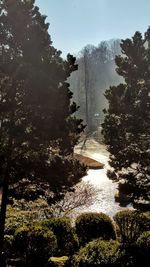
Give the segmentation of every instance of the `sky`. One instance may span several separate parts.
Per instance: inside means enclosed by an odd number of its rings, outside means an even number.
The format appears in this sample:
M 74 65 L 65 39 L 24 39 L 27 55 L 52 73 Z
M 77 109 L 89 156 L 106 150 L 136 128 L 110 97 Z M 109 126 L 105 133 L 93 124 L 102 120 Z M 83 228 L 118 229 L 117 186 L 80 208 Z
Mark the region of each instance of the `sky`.
M 47 20 L 50 24 L 49 31 L 54 47 L 62 51 L 62 56 L 65 57 L 69 53 L 76 55 L 82 48 L 88 44 L 91 44 L 97 46 L 101 41 L 119 38 L 120 39 L 130 38 L 137 30 L 144 33 L 150 25 L 150 0 L 35 0 L 35 4 L 39 6 L 41 14 L 47 15 Z

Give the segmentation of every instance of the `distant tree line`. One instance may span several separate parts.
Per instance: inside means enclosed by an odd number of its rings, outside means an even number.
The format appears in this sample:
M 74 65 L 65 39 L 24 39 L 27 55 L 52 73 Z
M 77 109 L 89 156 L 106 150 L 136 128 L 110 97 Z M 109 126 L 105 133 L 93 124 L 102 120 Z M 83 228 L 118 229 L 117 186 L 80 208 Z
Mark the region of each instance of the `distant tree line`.
M 97 128 L 103 120 L 104 117 L 103 110 L 107 105 L 107 101 L 104 96 L 105 90 L 112 84 L 116 85 L 122 80 L 115 71 L 115 56 L 121 54 L 120 43 L 120 39 L 115 39 L 117 40 L 104 41 L 100 43 L 97 47 L 90 45 L 85 46 L 79 54 L 77 58 L 78 67 L 78 71 L 74 72 L 69 79 L 71 85 L 71 89 L 74 94 L 74 98 L 76 102 L 80 107 L 77 113 L 79 117 L 83 118 L 87 126 L 87 131 L 91 132 Z

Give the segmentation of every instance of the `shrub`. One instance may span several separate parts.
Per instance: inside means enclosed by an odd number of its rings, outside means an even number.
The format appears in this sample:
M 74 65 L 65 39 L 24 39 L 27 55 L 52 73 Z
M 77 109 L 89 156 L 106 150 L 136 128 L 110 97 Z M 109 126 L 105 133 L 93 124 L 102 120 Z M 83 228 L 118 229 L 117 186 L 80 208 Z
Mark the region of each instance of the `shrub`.
M 137 241 L 137 246 L 142 250 L 143 248 L 145 252 L 150 252 L 150 231 L 147 231 L 143 232 L 140 236 Z
M 140 227 L 142 232 L 146 231 L 150 231 L 150 211 L 149 211 L 142 213 L 142 218 Z
M 30 225 L 32 221 L 41 221 L 47 218 L 45 217 L 48 216 L 52 216 L 52 210 L 51 208 L 46 201 L 47 200 L 41 199 L 40 198 L 35 201 L 27 201 L 23 199 L 19 200 L 17 200 L 13 199 L 13 204 L 12 206 L 8 205 L 7 209 L 7 213 L 5 227 L 5 235 L 14 235 L 15 231 L 19 228 L 25 225 Z
M 7 258 L 11 257 L 11 256 L 13 252 L 13 241 L 14 239 L 12 235 L 5 235 L 4 238 L 3 250 L 4 252 L 5 258 Z
M 51 182 L 51 186 L 53 190 L 54 193 L 56 193 L 56 198 L 55 196 L 53 197 L 50 196 L 48 199 L 49 204 L 55 204 L 58 200 L 58 193 L 59 189 L 61 189 L 64 184 L 65 184 L 68 190 L 71 189 L 69 188 L 81 180 L 79 179 L 82 178 L 86 173 L 86 166 L 83 165 L 77 160 L 71 156 L 58 155 L 58 154 L 52 157 L 51 164 L 49 171 L 53 178 L 53 179 Z M 64 197 L 63 190 L 61 195 L 59 195 L 59 199 L 62 199 L 63 195 Z M 56 184 L 57 182 L 57 186 L 56 188 Z M 66 193 L 65 189 L 64 192 L 65 193 Z M 61 176 L 61 180 L 60 178 Z
M 73 257 L 72 262 L 72 267 L 93 267 L 91 266 L 97 267 L 101 266 L 102 267 L 113 267 L 117 266 L 115 264 L 117 260 L 118 256 L 120 252 L 120 245 L 118 241 L 112 240 L 108 241 L 100 240 L 94 240 L 89 243 L 83 248 L 81 248 L 79 252 Z
M 16 208 L 12 208 L 9 206 L 8 205 L 7 214 L 5 228 L 5 234 L 8 235 L 14 235 L 15 231 L 19 228 L 23 226 L 23 225 L 28 223 L 27 217 L 24 213 L 24 211 L 22 211 Z
M 75 224 L 76 226 L 76 231 L 80 241 L 80 244 L 84 244 L 94 239 L 101 238 L 107 240 L 116 238 L 114 227 L 112 222 L 110 218 L 106 215 L 102 213 L 83 213 L 77 217 Z
M 129 246 L 131 247 L 121 248 L 120 249 L 120 254 L 119 252 L 118 257 L 116 261 L 115 267 L 138 267 L 139 265 L 137 263 L 135 255 L 136 251 L 135 253 L 135 247 L 133 246 Z
M 36 210 L 36 207 L 32 204 L 35 202 L 30 202 L 30 209 L 27 207 L 25 211 L 25 209 L 21 209 L 18 203 L 18 207 L 16 204 L 11 207 L 12 206 L 8 206 L 7 210 L 7 214 L 5 228 L 5 234 L 8 235 L 14 235 L 14 234 L 16 230 L 24 225 L 30 225 L 31 221 L 33 221 L 38 220 L 39 214 L 38 210 Z M 31 209 L 32 207 L 32 210 L 29 210 Z M 45 206 L 44 207 L 45 209 Z
M 142 267 L 143 264 L 144 267 L 148 266 L 148 265 L 150 261 L 150 231 L 145 231 L 147 232 L 143 232 L 138 239 L 136 245 L 137 243 L 137 256 L 138 262 L 140 262 Z
M 48 229 L 38 225 L 32 225 L 34 226 L 30 227 L 25 226 L 16 230 L 14 237 L 14 245 L 16 252 L 16 256 L 24 258 L 25 266 L 39 266 L 39 267 L 43 266 L 43 267 L 47 264 L 49 257 L 53 255 L 53 254 L 56 250 L 57 246 L 57 240 L 53 232 Z
M 53 231 L 57 238 L 57 242 L 58 246 L 57 255 L 61 256 L 65 255 L 69 256 L 68 255 L 72 254 L 77 250 L 78 246 L 78 239 L 73 228 L 71 227 L 71 223 L 69 219 L 67 218 L 51 218 L 42 222 L 42 225 L 45 226 Z
M 144 222 L 146 222 L 146 217 L 144 217 L 143 213 L 133 210 L 122 210 L 124 211 L 119 211 L 114 217 L 115 222 L 116 222 L 119 227 L 119 232 L 121 239 L 122 243 L 127 245 L 135 243 L 140 234 L 146 226 L 149 223 L 145 223 L 145 225 L 144 227 Z

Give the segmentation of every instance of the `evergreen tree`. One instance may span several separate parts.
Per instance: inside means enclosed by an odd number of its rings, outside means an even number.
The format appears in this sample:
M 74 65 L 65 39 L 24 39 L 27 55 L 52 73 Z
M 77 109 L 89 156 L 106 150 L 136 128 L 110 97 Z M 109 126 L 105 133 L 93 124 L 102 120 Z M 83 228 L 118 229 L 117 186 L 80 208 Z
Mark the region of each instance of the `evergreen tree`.
M 130 200 L 134 203 L 146 201 L 150 204 L 150 27 L 143 38 L 140 32 L 136 32 L 132 39 L 121 40 L 122 55 L 116 57 L 117 73 L 124 78 L 124 84 L 120 84 L 117 86 L 113 86 L 106 90 L 105 95 L 109 103 L 109 109 L 104 111 L 106 113 L 103 128 L 104 137 L 110 153 L 110 164 L 114 169 L 117 178 L 120 182 L 119 188 L 121 193 L 127 194 Z
M 43 181 L 47 182 L 50 186 L 51 190 L 55 189 L 60 193 L 66 190 L 77 182 L 78 178 L 71 179 L 65 180 L 64 177 L 60 177 L 56 181 L 50 171 L 54 171 L 51 165 L 51 158 L 54 151 L 64 156 L 72 153 L 73 147 L 76 143 L 83 128 L 82 122 L 71 115 L 77 110 L 75 103 L 71 103 L 72 94 L 69 89 L 69 85 L 66 81 L 72 71 L 76 70 L 75 58 L 70 55 L 64 61 L 60 56 L 60 52 L 53 47 L 48 31 L 49 24 L 45 22 L 46 17 L 40 14 L 38 7 L 34 6 L 34 0 L 0 0 L 0 159 L 1 163 L 0 168 L 0 179 L 2 187 L 2 195 L 0 219 L 0 255 L 2 252 L 2 246 L 3 240 L 7 201 L 9 186 L 27 178 L 31 183 L 35 181 L 38 185 Z

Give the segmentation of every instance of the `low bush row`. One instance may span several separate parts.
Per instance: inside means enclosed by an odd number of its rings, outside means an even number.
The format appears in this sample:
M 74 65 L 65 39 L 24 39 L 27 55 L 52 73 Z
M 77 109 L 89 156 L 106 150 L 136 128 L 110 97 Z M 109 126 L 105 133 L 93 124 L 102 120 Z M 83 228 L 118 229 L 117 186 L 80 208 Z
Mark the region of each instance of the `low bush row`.
M 143 263 L 145 261 L 144 267 L 149 266 L 145 264 L 149 261 L 150 247 L 150 212 L 144 213 L 129 210 L 125 210 L 117 213 L 114 217 L 114 221 L 106 215 L 102 213 L 84 213 L 78 216 L 75 222 L 75 226 L 73 228 L 70 221 L 68 218 L 51 218 L 37 222 L 37 221 L 31 223 L 24 221 L 21 227 L 17 229 L 9 225 L 5 233 L 4 254 L 6 259 L 20 259 L 21 267 L 42 267 L 62 266 L 83 267 L 94 266 L 99 267 L 104 266 L 109 267 L 113 266 L 118 267 L 136 267 L 139 262 Z M 65 261 L 62 256 L 66 256 Z
M 72 260 L 70 266 L 75 267 L 116 267 L 140 267 L 142 266 L 147 267 L 149 266 L 150 258 L 150 231 L 146 231 L 148 232 L 143 232 L 141 235 L 134 244 L 124 247 L 123 244 L 116 240 L 112 240 L 106 241 L 98 239 L 90 242 L 88 243 L 77 252 L 72 258 Z

